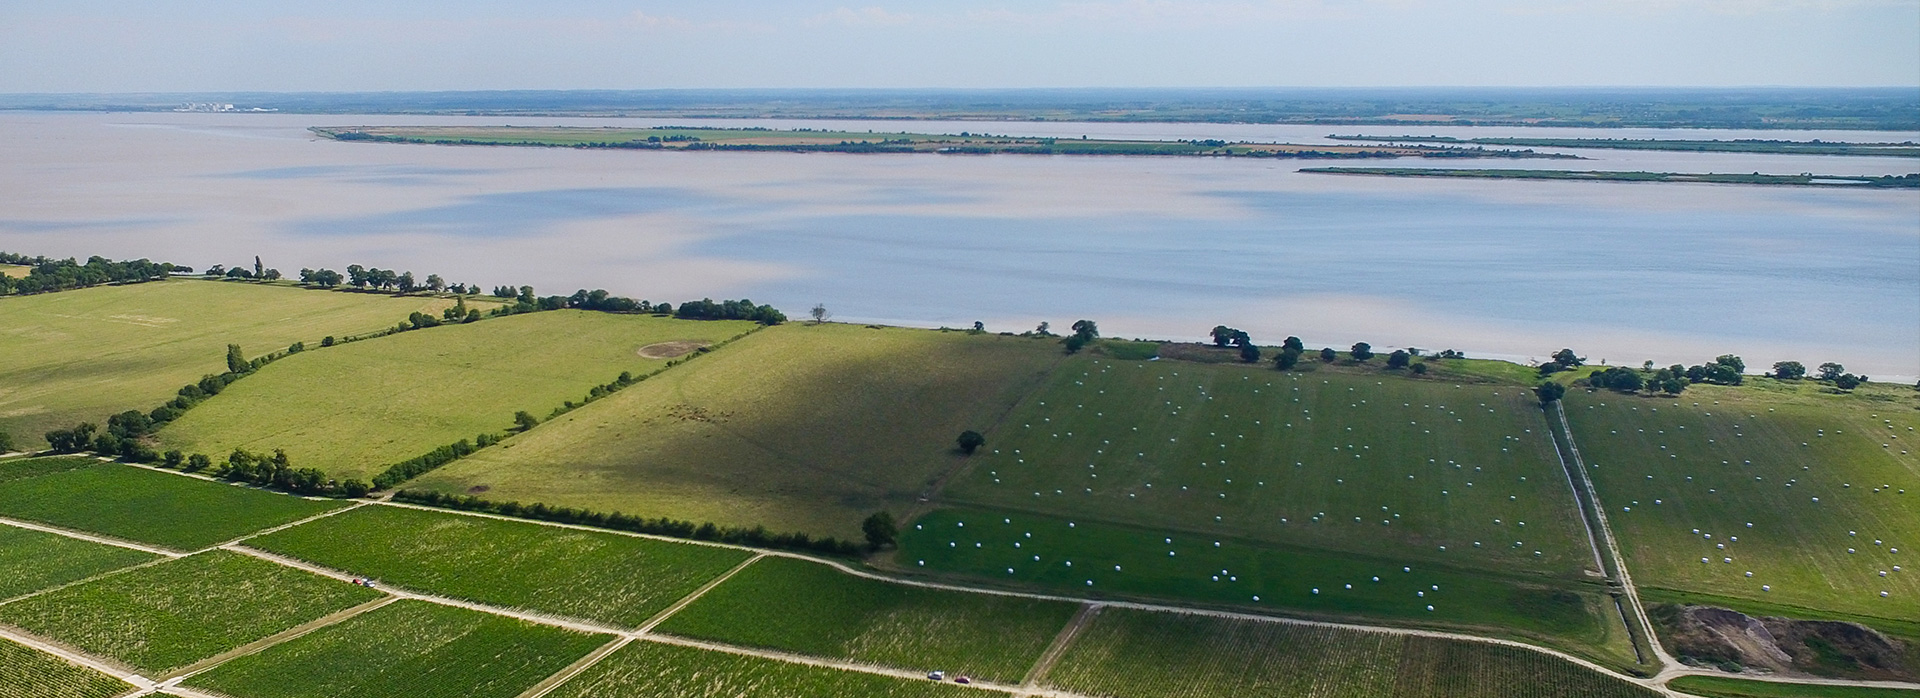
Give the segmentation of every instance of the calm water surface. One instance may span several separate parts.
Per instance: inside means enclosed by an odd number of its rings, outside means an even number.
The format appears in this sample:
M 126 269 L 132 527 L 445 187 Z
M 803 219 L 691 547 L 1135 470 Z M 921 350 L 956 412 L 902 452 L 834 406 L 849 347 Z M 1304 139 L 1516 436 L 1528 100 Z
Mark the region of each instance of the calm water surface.
M 1920 141 L 1920 134 L 1166 124 L 922 123 L 268 115 L 0 113 L 0 250 L 59 255 L 143 256 L 196 266 L 250 263 L 254 254 L 284 271 L 359 263 L 486 285 L 530 283 L 546 294 L 593 286 L 656 300 L 744 296 L 800 314 L 818 301 L 843 320 L 962 326 L 979 319 L 998 331 L 1093 317 L 1110 336 L 1198 337 L 1221 322 L 1246 329 L 1264 343 L 1299 334 L 1309 345 L 1446 348 L 1509 358 L 1541 357 L 1564 345 L 1615 363 L 1696 361 L 1733 351 L 1755 366 L 1783 359 L 1842 362 L 1880 377 L 1920 376 L 1920 193 L 1627 183 L 1408 180 L 1299 174 L 1319 162 L 1176 158 L 625 152 L 336 143 L 310 138 L 306 126 L 429 123 L 635 125 L 673 123 L 1079 136 L 1321 142 L 1331 133 Z M 1585 161 L 1475 161 L 1466 166 L 1879 175 L 1920 171 L 1920 159 L 1584 151 Z

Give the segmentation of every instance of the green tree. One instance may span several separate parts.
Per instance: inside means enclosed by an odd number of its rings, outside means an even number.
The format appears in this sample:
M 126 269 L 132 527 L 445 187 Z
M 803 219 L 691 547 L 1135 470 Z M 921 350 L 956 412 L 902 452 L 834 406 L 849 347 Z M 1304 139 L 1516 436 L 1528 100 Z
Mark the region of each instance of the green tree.
M 519 430 L 524 432 L 531 429 L 539 423 L 538 418 L 526 411 L 522 410 L 515 413 L 514 418 L 515 423 Z
M 1729 354 L 1716 357 L 1713 363 L 1730 368 L 1734 373 L 1739 374 L 1744 373 L 1744 362 L 1739 356 Z
M 1298 353 L 1304 353 L 1304 345 L 1301 339 L 1296 336 L 1288 336 L 1283 343 L 1283 349 L 1291 349 Z
M 1796 361 L 1781 361 L 1774 364 L 1771 372 L 1773 377 L 1780 380 L 1797 380 L 1803 378 L 1807 372 L 1804 365 Z
M 244 357 L 240 346 L 236 344 L 227 345 L 226 361 L 229 372 L 238 374 L 247 372 L 249 369 L 249 363 Z
M 1261 353 L 1259 348 L 1251 342 L 1244 342 L 1239 345 L 1239 353 L 1242 361 L 1248 363 L 1257 363 L 1260 359 Z
M 1291 346 L 1284 346 L 1281 351 L 1274 359 L 1275 368 L 1278 370 L 1288 370 L 1297 365 L 1302 354 L 1302 350 Z
M 878 550 L 894 544 L 897 540 L 898 530 L 894 517 L 888 511 L 880 511 L 868 517 L 862 524 L 862 529 L 871 550 Z
M 830 317 L 830 313 L 826 307 L 822 304 L 818 303 L 810 309 L 810 314 L 814 324 L 819 324 L 823 323 Z
M 5 431 L 0 431 L 0 454 L 13 452 L 18 448 L 11 434 Z
M 1098 337 L 1099 333 L 1096 323 L 1091 320 L 1082 319 L 1075 322 L 1070 326 L 1076 336 L 1082 337 L 1090 341 Z
M 986 443 L 984 436 L 976 431 L 970 430 L 965 430 L 958 436 L 956 441 L 958 449 L 964 454 L 971 455 L 980 447 Z
M 442 277 L 436 274 L 430 274 L 427 278 L 425 284 L 428 289 L 436 293 L 441 291 L 446 288 L 446 283 Z
M 1845 373 L 1835 379 L 1835 386 L 1841 390 L 1851 391 L 1867 381 L 1864 376 L 1856 376 L 1850 373 Z
M 1388 368 L 1393 369 L 1405 368 L 1410 364 L 1411 356 L 1407 351 L 1401 350 L 1396 350 L 1389 355 L 1387 363 Z
M 187 465 L 185 469 L 190 472 L 203 470 L 212 466 L 212 462 L 210 457 L 204 454 L 194 453 L 187 458 Z
M 1088 337 L 1080 334 L 1074 334 L 1064 338 L 1063 343 L 1066 354 L 1072 354 L 1076 353 L 1086 345 L 1090 341 Z
M 1823 380 L 1832 381 L 1838 379 L 1844 372 L 1844 365 L 1833 362 L 1827 362 L 1819 365 L 1818 370 L 1819 379 Z
M 1571 348 L 1564 348 L 1552 355 L 1554 362 L 1565 368 L 1575 368 L 1583 365 L 1585 361 L 1585 357 L 1579 357 Z
M 1324 347 L 1319 353 L 1322 362 L 1331 363 L 1338 359 L 1338 355 L 1336 351 L 1330 347 Z
M 976 334 L 985 332 L 984 322 L 979 321 L 975 321 L 971 331 Z
M 1550 404 L 1561 399 L 1564 395 L 1566 391 L 1565 386 L 1559 383 L 1550 381 L 1540 384 L 1535 391 L 1542 405 Z
M 1350 355 L 1356 362 L 1363 362 L 1367 361 L 1374 355 L 1369 344 L 1365 342 L 1359 342 L 1351 346 Z

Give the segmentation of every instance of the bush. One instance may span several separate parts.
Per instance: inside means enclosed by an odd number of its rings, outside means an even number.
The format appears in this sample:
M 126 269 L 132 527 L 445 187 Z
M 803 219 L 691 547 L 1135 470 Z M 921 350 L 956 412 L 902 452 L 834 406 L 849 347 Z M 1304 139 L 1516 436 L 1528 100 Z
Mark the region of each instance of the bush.
M 978 448 L 986 443 L 985 437 L 976 431 L 970 430 L 966 430 L 959 435 L 956 441 L 958 449 L 963 453 L 971 456 Z
M 1387 363 L 1388 368 L 1393 369 L 1405 368 L 1410 364 L 1411 356 L 1406 350 L 1396 350 L 1389 355 Z

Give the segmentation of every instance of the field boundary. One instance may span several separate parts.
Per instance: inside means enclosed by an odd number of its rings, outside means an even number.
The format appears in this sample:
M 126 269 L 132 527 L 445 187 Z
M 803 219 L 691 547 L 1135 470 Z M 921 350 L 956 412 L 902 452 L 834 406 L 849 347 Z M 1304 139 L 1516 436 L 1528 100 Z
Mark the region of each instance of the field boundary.
M 635 638 L 623 635 L 607 643 L 558 672 L 549 676 L 520 694 L 517 698 L 540 698 L 552 692 L 595 665 L 602 660 L 633 642 Z
M 153 692 L 158 685 L 149 678 L 109 662 L 15 630 L 0 624 L 0 637 L 35 650 L 48 654 L 73 664 L 102 673 L 133 686 L 136 690 L 135 696 Z
M 283 643 L 398 601 L 399 597 L 387 595 L 377 599 L 333 613 L 202 660 L 169 674 L 159 684 L 163 687 L 174 686 L 195 675 L 202 673 L 229 661 L 261 652 Z
M 1103 608 L 1103 604 L 1091 603 L 1082 606 L 1063 628 L 1058 632 L 1049 645 L 1042 653 L 1023 678 L 1020 685 L 1026 689 L 1038 689 L 1042 681 L 1077 638 L 1080 633 Z
M 639 633 L 648 633 L 675 614 L 697 600 L 711 590 L 767 555 L 763 553 L 751 557 L 706 583 L 668 607 L 657 613 L 638 628 Z
M 163 548 L 154 547 L 135 542 L 7 517 L 0 517 L 0 524 L 22 529 L 47 533 L 84 541 L 157 555 L 167 558 L 180 558 L 191 554 Z

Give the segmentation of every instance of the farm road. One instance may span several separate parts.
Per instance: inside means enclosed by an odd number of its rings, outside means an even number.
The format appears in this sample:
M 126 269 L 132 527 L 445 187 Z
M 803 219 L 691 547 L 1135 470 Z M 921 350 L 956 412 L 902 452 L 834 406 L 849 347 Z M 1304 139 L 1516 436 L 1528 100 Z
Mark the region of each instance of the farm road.
M 7 628 L 0 625 L 0 637 L 48 654 L 53 655 L 73 664 L 97 671 L 132 685 L 138 691 L 133 695 L 143 695 L 152 692 L 156 685 L 152 680 L 119 666 Z

